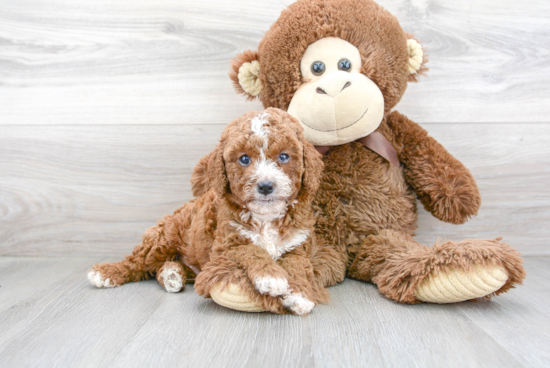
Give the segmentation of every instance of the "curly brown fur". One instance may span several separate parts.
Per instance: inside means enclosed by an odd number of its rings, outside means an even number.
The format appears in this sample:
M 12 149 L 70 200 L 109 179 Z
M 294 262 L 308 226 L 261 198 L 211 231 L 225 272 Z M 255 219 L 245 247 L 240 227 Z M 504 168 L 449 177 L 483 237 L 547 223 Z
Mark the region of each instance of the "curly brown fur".
M 504 243 L 479 240 L 445 243 L 443 248 L 437 244 L 430 248 L 425 247 L 412 239 L 416 226 L 416 197 L 420 198 L 427 209 L 437 217 L 445 221 L 460 223 L 477 212 L 480 202 L 478 189 L 469 171 L 421 128 L 413 122 L 394 112 L 388 125 L 384 121 L 378 130 L 394 145 L 403 164 L 399 169 L 357 142 L 331 148 L 324 157 L 325 169 L 314 203 L 317 214 L 316 236 L 334 246 L 343 264 L 347 265 L 347 276 L 376 283 L 381 293 L 398 302 L 415 303 L 414 288 L 432 272 L 439 272 L 444 262 L 456 262 L 453 266 L 467 268 L 473 265 L 503 264 L 509 276 L 509 281 L 494 294 L 498 295 L 523 282 L 525 274 L 519 254 Z M 386 243 L 372 241 L 379 236 L 386 239 Z M 332 279 L 341 281 L 334 273 Z M 469 253 L 462 253 L 461 248 L 467 249 Z M 395 234 L 389 238 L 381 234 Z M 433 251 L 440 255 L 434 258 Z
M 119 286 L 125 283 L 138 281 L 148 279 L 154 276 L 163 266 L 166 261 L 172 261 L 178 259 L 178 250 L 170 244 L 170 238 L 169 234 L 176 232 L 179 227 L 186 224 L 181 224 L 179 215 L 187 210 L 193 204 L 189 204 L 175 211 L 174 215 L 168 215 L 154 226 L 148 229 L 142 237 L 142 243 L 135 247 L 131 255 L 126 256 L 125 260 L 114 263 L 106 263 L 94 266 L 92 269 L 101 273 L 104 278 L 108 278 L 114 286 Z
M 196 276 L 189 268 L 201 270 L 195 280 L 195 289 L 200 295 L 209 296 L 210 288 L 217 283 L 235 283 L 264 309 L 277 313 L 286 313 L 285 297 L 298 294 L 312 303 L 328 302 L 328 292 L 316 277 L 309 257 L 317 252 L 313 230 L 315 221 L 311 203 L 318 188 L 323 166 L 320 154 L 305 140 L 300 124 L 286 113 L 277 109 L 268 109 L 263 112 L 251 112 L 234 121 L 224 130 L 220 143 L 213 152 L 200 161 L 193 177 L 194 192 L 201 195 L 162 220 L 155 226 L 147 230 L 142 243 L 136 247 L 131 255 L 121 262 L 93 266 L 93 271 L 97 272 L 113 286 L 157 276 L 158 281 L 164 285 L 163 271 L 170 270 L 173 278 L 181 277 L 182 282 Z M 261 194 L 259 184 L 272 177 L 274 189 L 268 194 Z M 287 283 L 283 290 L 270 289 L 272 278 Z M 244 153 L 253 163 L 244 165 L 241 161 Z M 285 153 L 290 159 L 281 162 L 281 153 Z
M 195 167 L 191 175 L 191 181 L 193 196 L 198 197 L 205 194 L 209 189 L 210 185 L 208 173 L 208 164 L 212 158 L 212 155 L 216 152 L 214 151 L 206 155 L 201 158 Z
M 260 43 L 257 53 L 249 52 L 233 61 L 232 80 L 238 84 L 236 72 L 243 61 L 260 60 L 259 77 L 263 87 L 260 96 L 263 106 L 287 109 L 296 92 L 304 82 L 300 69 L 300 62 L 308 46 L 325 37 L 339 37 L 357 47 L 361 57 L 361 72 L 377 85 L 384 98 L 384 118 L 377 131 L 384 135 L 397 151 L 401 166 L 394 167 L 381 157 L 356 142 L 332 147 L 323 157 L 325 169 L 314 203 L 316 218 L 316 234 L 321 243 L 334 251 L 335 262 L 327 262 L 327 252 L 319 251 L 320 259 L 313 258 L 314 271 L 327 286 L 343 280 L 342 269 L 347 269 L 348 276 L 377 283 L 381 292 L 390 298 L 404 302 L 415 302 L 410 290 L 431 272 L 438 272 L 445 263 L 445 257 L 450 257 L 449 262 L 461 259 L 456 265 L 467 268 L 472 264 L 503 263 L 510 279 L 495 295 L 523 282 L 524 272 L 518 254 L 506 245 L 480 240 L 471 240 L 455 243 L 451 242 L 427 248 L 409 239 L 414 233 L 416 226 L 416 198 L 437 218 L 455 224 L 463 223 L 478 212 L 481 200 L 476 183 L 469 171 L 422 128 L 404 116 L 392 110 L 404 94 L 408 82 L 414 82 L 427 71 L 425 64 L 428 60 L 425 50 L 420 68 L 413 74 L 409 73 L 407 40 L 415 37 L 403 31 L 395 17 L 372 0 L 299 0 L 288 7 L 271 27 Z M 467 255 L 456 258 L 462 248 L 469 250 Z M 386 242 L 373 241 L 380 238 Z
M 468 169 L 448 152 L 420 126 L 403 115 L 397 112 L 392 112 L 388 118 L 388 126 L 393 134 L 395 146 L 399 147 L 398 156 L 404 167 L 405 178 L 413 187 L 418 198 L 427 210 L 440 220 L 456 224 L 461 224 L 465 222 L 471 217 L 476 215 L 481 204 L 481 197 L 476 182 Z

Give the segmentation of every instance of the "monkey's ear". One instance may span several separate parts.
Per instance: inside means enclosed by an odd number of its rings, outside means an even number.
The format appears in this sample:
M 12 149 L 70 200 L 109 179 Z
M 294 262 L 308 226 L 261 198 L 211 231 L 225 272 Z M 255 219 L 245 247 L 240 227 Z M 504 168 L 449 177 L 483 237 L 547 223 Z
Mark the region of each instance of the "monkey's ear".
M 259 96 L 262 88 L 261 82 L 259 78 L 260 70 L 259 53 L 256 51 L 247 50 L 237 55 L 231 62 L 231 69 L 229 75 L 237 92 L 246 95 L 248 100 L 253 100 Z
M 414 38 L 412 34 L 407 34 L 407 46 L 409 54 L 408 67 L 409 71 L 409 75 L 408 82 L 418 82 L 418 76 L 422 75 L 426 73 L 428 69 L 425 65 L 428 61 L 428 56 L 425 49 L 422 46 L 418 40 Z

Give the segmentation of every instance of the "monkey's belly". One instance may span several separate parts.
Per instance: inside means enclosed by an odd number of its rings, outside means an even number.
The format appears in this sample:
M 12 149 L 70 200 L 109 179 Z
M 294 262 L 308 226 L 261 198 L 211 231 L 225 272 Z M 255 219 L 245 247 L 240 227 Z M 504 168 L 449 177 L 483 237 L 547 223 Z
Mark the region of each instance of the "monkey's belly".
M 405 232 L 412 235 L 416 227 L 416 201 L 414 193 L 405 180 L 402 169 L 393 166 L 383 158 L 356 142 L 332 148 L 324 157 L 325 169 L 320 188 L 317 194 L 314 204 L 317 214 L 317 232 L 326 234 L 327 238 L 347 247 L 357 243 L 361 237 L 376 233 L 383 229 L 391 229 Z

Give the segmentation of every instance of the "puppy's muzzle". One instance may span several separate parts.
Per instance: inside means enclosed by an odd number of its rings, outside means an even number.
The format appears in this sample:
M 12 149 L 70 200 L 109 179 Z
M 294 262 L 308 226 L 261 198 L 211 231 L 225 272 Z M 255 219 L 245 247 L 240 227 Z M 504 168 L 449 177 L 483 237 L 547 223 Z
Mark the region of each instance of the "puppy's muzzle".
M 262 181 L 257 184 L 257 188 L 258 192 L 262 194 L 267 196 L 273 192 L 275 188 L 275 184 L 271 181 Z

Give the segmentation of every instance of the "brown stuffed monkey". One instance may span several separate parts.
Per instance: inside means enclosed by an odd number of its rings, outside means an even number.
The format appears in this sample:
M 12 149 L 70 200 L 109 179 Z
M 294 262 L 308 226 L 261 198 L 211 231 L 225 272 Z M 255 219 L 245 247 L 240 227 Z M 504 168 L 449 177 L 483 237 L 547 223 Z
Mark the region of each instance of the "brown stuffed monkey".
M 405 92 L 408 82 L 415 82 L 425 71 L 426 55 L 417 40 L 403 31 L 395 17 L 372 0 L 300 0 L 285 9 L 259 44 L 258 51 L 246 51 L 234 58 L 230 75 L 237 90 L 250 99 L 259 98 L 265 107 L 275 107 L 286 110 L 302 123 L 307 139 L 324 154 L 325 172 L 313 206 L 317 214 L 316 234 L 340 255 L 337 263 L 318 260 L 316 272 L 327 287 L 343 280 L 343 276 L 374 283 L 385 296 L 399 302 L 408 303 L 428 302 L 449 303 L 497 295 L 524 281 L 525 273 L 519 253 L 500 240 L 480 240 L 448 241 L 427 247 L 416 242 L 412 237 L 417 226 L 416 199 L 434 216 L 445 222 L 460 224 L 477 214 L 481 201 L 478 188 L 469 170 L 417 124 L 393 109 Z M 223 305 L 226 296 L 222 293 L 215 298 Z

